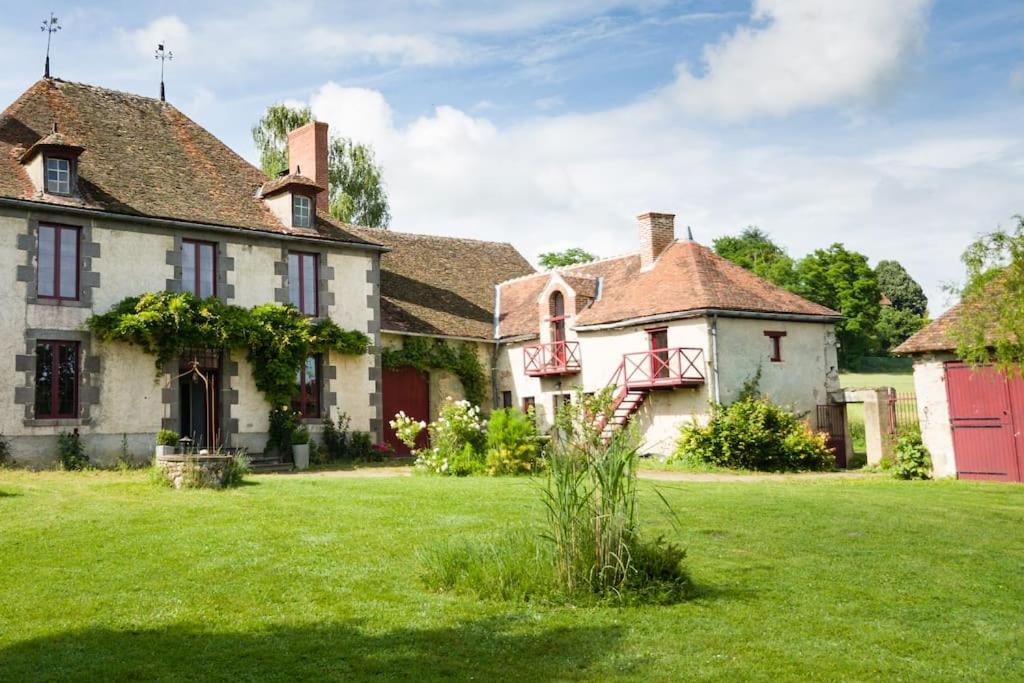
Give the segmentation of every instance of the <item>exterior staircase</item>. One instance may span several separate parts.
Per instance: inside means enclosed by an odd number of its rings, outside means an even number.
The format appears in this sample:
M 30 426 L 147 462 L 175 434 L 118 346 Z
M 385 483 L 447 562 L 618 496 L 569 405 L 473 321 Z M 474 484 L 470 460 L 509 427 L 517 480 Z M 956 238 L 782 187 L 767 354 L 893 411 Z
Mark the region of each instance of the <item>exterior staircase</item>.
M 705 383 L 703 350 L 695 348 L 667 348 L 626 354 L 606 386 L 611 389 L 612 405 L 607 417 L 603 415 L 598 418 L 598 423 L 602 430 L 602 437 L 607 441 L 619 430 L 626 426 L 635 414 L 641 409 L 651 392 L 656 390 L 699 386 Z

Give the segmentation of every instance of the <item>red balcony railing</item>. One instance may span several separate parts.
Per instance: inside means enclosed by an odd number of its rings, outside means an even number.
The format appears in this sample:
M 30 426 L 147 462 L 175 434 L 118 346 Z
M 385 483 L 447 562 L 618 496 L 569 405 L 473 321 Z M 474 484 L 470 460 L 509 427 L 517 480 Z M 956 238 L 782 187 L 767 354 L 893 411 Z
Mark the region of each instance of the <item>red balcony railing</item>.
M 531 345 L 524 347 L 524 369 L 526 374 L 533 377 L 567 375 L 575 374 L 581 371 L 581 356 L 578 342 L 559 341 L 551 343 Z
M 698 348 L 665 348 L 624 354 L 620 369 L 621 377 L 618 383 L 626 389 L 701 385 L 705 382 L 703 350 Z

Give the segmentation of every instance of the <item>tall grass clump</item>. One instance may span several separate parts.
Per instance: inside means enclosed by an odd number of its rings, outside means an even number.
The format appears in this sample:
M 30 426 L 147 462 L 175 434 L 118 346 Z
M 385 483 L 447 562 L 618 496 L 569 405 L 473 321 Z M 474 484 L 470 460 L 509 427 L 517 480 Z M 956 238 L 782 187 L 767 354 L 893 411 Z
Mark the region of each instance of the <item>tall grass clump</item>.
M 681 564 L 686 552 L 661 538 L 645 543 L 639 532 L 637 508 L 637 469 L 639 437 L 635 428 L 618 429 L 607 438 L 602 431 L 613 413 L 608 392 L 593 397 L 577 392 L 574 403 L 560 409 L 547 462 L 547 480 L 543 492 L 547 525 L 545 536 L 553 546 L 553 567 L 557 588 L 566 596 L 588 594 L 621 598 L 654 590 L 666 597 L 681 597 L 690 584 Z

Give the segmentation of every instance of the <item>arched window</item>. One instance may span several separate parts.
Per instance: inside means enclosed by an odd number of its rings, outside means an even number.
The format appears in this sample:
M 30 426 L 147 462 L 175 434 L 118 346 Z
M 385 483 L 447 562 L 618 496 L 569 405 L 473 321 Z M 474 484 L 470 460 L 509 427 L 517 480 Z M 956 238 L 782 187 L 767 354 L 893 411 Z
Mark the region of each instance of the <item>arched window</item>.
M 565 342 L 565 301 L 562 293 L 556 290 L 551 296 L 549 302 L 549 306 L 551 330 L 551 342 Z

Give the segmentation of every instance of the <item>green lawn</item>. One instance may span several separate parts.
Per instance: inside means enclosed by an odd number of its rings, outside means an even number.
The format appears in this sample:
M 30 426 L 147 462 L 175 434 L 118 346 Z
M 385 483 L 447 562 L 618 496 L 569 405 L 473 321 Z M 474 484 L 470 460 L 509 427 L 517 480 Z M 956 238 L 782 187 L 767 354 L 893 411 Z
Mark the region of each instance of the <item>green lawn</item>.
M 1024 487 L 947 482 L 904 483 L 886 480 L 663 484 L 658 487 L 677 508 L 699 597 L 671 607 L 575 608 L 479 601 L 427 591 L 418 579 L 417 550 L 442 539 L 488 533 L 542 519 L 536 483 L 521 479 L 337 478 L 310 476 L 262 476 L 231 492 L 154 489 L 143 474 L 0 472 L 0 680 L 107 679 L 345 679 L 373 677 L 511 679 L 631 678 L 636 680 L 961 679 L 1018 680 L 1024 678 Z M 643 512 L 652 525 L 669 532 L 651 483 L 643 482 Z

